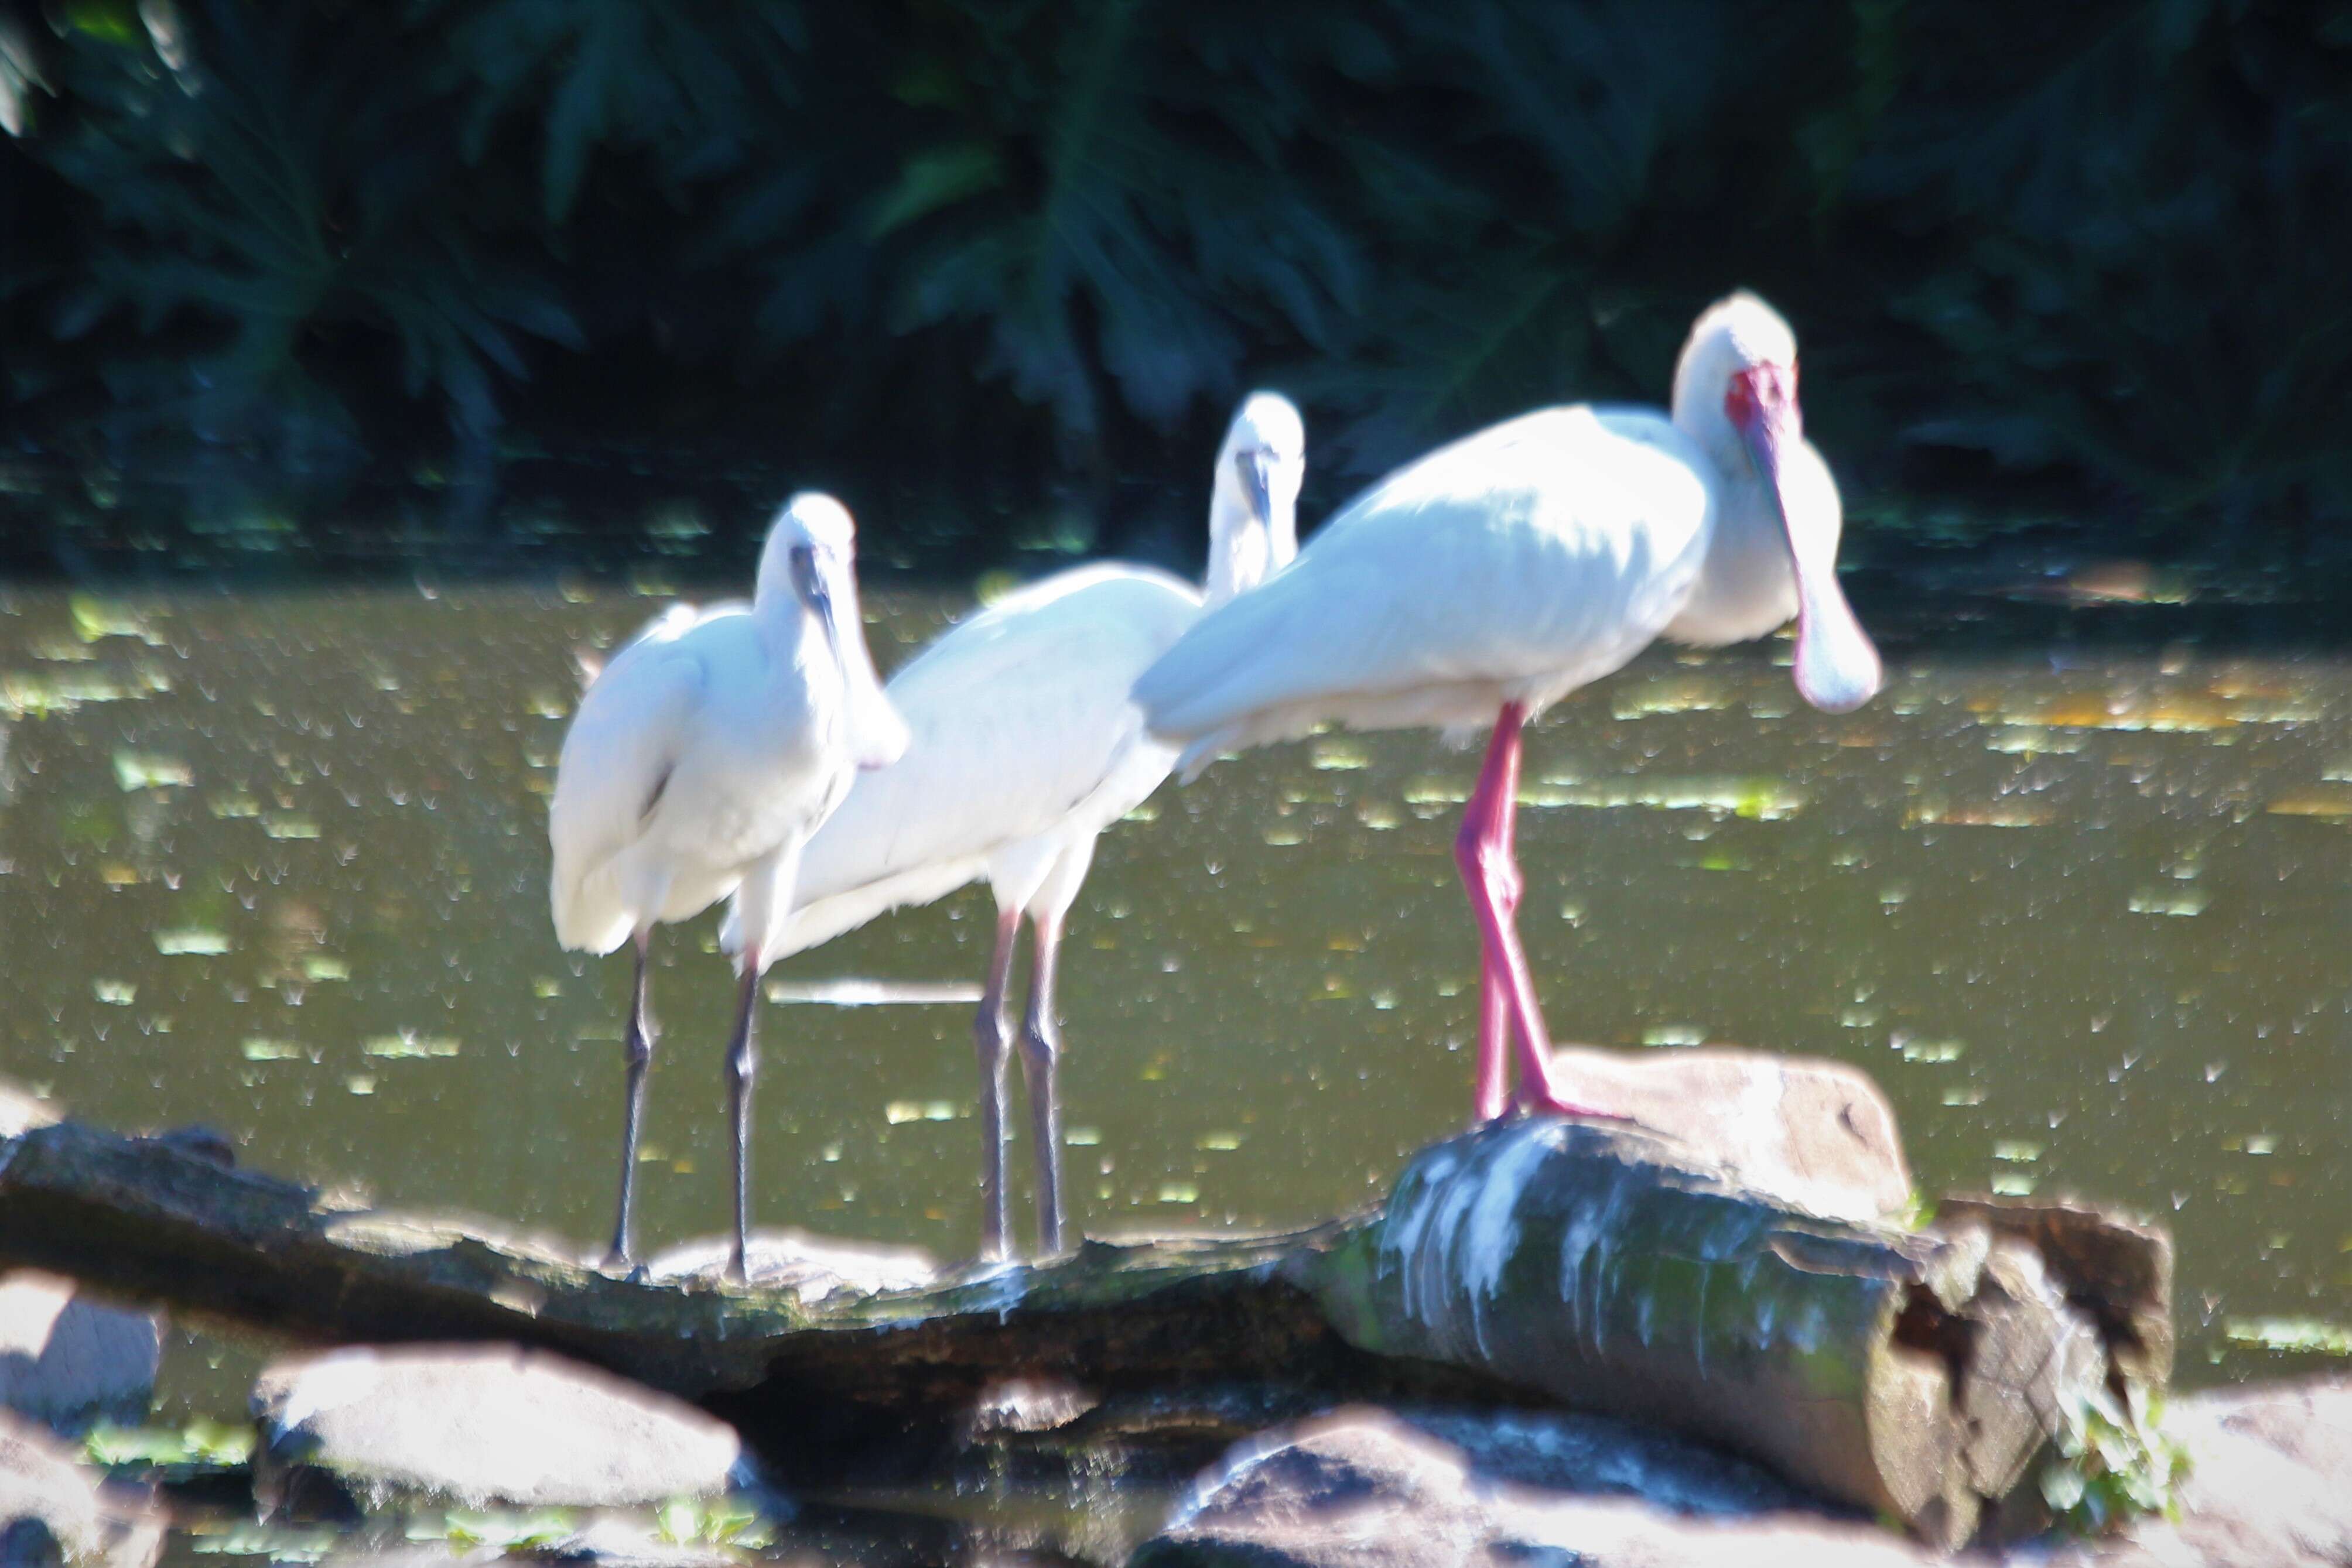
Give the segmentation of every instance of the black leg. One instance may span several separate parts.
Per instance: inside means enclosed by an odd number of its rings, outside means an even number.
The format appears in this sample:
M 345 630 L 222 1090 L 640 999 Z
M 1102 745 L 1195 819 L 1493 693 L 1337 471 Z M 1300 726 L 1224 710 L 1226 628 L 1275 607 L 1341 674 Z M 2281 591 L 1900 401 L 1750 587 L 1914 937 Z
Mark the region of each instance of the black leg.
M 754 954 L 747 952 L 738 1020 L 726 1060 L 732 1125 L 734 1168 L 734 1239 L 727 1277 L 740 1284 L 748 1278 L 746 1257 L 749 1228 L 750 1144 L 752 1085 L 758 1066 L 754 1023 L 761 967 Z
M 635 939 L 635 977 L 629 1019 L 625 1032 L 626 1079 L 621 1177 L 617 1215 L 612 1245 L 604 1263 L 606 1268 L 626 1268 L 636 1273 L 632 1238 L 634 1188 L 640 1131 L 645 1107 L 647 1078 L 656 1035 L 649 1012 L 649 933 L 640 933 Z
M 982 1194 L 981 1259 L 992 1261 L 1006 1257 L 1009 1228 L 1009 1196 L 1005 1169 L 1006 1130 L 1003 1108 L 1008 1046 L 1004 1010 L 1004 992 L 1017 939 L 1020 911 L 1001 911 L 987 983 L 974 1019 L 973 1035 L 980 1078 L 980 1103 L 982 1139 Z
M 1040 1253 L 1050 1257 L 1063 1250 L 1064 1218 L 1061 1139 L 1057 1069 L 1062 1048 L 1054 1004 L 1054 988 L 1061 920 L 1033 919 L 1034 974 L 1022 1044 L 1024 1073 L 1031 1105 L 1037 1176 L 1036 1197 Z

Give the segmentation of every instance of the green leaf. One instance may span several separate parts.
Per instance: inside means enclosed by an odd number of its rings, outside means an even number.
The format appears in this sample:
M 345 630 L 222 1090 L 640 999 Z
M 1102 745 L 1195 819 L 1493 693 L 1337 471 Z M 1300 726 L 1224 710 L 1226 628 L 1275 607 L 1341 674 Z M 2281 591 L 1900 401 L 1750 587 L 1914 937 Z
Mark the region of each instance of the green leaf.
M 983 143 L 968 142 L 915 152 L 907 160 L 897 183 L 882 197 L 866 227 L 869 238 L 880 239 L 926 215 L 1003 183 L 1003 162 L 994 149 Z

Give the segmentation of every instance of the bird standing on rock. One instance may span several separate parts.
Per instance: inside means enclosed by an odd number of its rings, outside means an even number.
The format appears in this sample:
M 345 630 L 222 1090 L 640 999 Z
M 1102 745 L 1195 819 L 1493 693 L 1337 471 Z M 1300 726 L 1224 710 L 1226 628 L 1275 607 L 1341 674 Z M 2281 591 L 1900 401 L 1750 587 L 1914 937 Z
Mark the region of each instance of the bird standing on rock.
M 1744 291 L 1700 315 L 1677 361 L 1671 412 L 1578 405 L 1538 410 L 1464 438 L 1393 473 L 1338 514 L 1273 582 L 1203 616 L 1140 678 L 1135 692 L 1153 734 L 1182 746 L 1187 779 L 1221 752 L 1302 736 L 1327 721 L 1367 729 L 1429 726 L 1465 735 L 1491 723 L 1492 738 L 1455 844 L 1481 938 L 1481 1011 L 1474 1111 L 1482 1122 L 1505 1113 L 1509 1041 L 1517 1036 L 1521 1108 L 1571 1115 L 1608 1113 L 1573 1100 L 1554 1079 L 1548 1034 L 1514 921 L 1523 885 L 1513 847 L 1522 726 L 1554 702 L 1622 666 L 1658 636 L 1710 646 L 1760 637 L 1797 616 L 1794 682 L 1809 703 L 1832 713 L 1858 707 L 1881 684 L 1881 663 L 1835 580 L 1842 508 L 1830 470 L 1802 435 L 1794 336 L 1780 315 Z
M 1060 1251 L 1066 1213 L 1062 1195 L 1057 1069 L 1061 1048 L 1054 999 L 1056 957 L 1066 916 L 1087 874 L 1099 834 L 1156 790 L 1173 765 L 1175 749 L 1149 738 L 1129 694 L 1135 679 L 1203 612 L 1247 591 L 1288 562 L 1296 550 L 1295 507 L 1305 468 L 1303 421 L 1286 398 L 1263 392 L 1247 398 L 1231 424 L 1213 469 L 1205 591 L 1153 569 L 1108 562 L 1079 567 L 1035 583 L 951 628 L 892 678 L 887 693 L 912 732 L 904 760 L 864 779 L 806 847 L 793 899 L 772 899 L 761 950 L 772 956 L 814 947 L 897 907 L 930 902 L 982 877 L 990 883 L 998 908 L 994 948 L 975 1025 L 983 1140 L 982 1254 L 1003 1257 L 1010 1221 L 1005 1165 L 1006 992 L 1023 915 L 1033 925 L 1033 975 L 1020 1046 L 1035 1146 L 1040 1248 Z M 761 932 L 748 883 L 721 937 L 728 947 Z
M 906 749 L 907 730 L 882 692 L 865 643 L 853 564 L 854 527 L 847 510 L 829 496 L 804 492 L 787 502 L 764 541 L 751 604 L 672 608 L 616 654 L 589 685 L 564 737 L 550 811 L 551 914 L 562 946 L 604 955 L 633 940 L 635 977 L 625 1038 L 627 1080 L 619 1207 L 607 1266 L 632 1267 L 632 1206 L 637 1143 L 656 1032 L 648 1012 L 647 950 L 655 925 L 688 919 L 738 889 L 758 933 L 768 928 L 771 901 L 789 898 L 803 844 L 845 798 L 857 771 L 887 767 Z M 752 1018 L 766 954 L 756 943 L 738 957 L 741 1002 L 727 1056 L 735 1173 L 735 1236 L 730 1272 L 741 1279 L 748 1218 L 750 1103 L 756 1061 Z

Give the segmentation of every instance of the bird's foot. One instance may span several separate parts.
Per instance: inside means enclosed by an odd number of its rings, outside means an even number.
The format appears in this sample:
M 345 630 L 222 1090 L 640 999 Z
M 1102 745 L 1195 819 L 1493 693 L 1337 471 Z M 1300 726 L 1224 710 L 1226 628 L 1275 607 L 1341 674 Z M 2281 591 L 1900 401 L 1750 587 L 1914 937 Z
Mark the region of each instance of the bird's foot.
M 616 1247 L 609 1251 L 599 1265 L 600 1271 L 609 1274 L 618 1272 L 627 1282 L 640 1284 L 646 1282 L 648 1274 L 646 1265 L 634 1258 L 625 1250 Z
M 1512 1096 L 1511 1108 L 1519 1113 L 1529 1116 L 1547 1115 L 1581 1121 L 1594 1121 L 1634 1124 L 1634 1119 L 1623 1113 L 1608 1111 L 1564 1099 L 1549 1091 L 1521 1088 Z

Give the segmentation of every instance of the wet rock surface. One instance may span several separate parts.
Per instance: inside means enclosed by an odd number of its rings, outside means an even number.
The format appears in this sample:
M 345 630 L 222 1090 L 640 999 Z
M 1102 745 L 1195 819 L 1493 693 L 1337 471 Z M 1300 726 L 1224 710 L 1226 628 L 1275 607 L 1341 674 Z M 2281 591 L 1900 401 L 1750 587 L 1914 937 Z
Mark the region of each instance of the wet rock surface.
M 1543 1411 L 1409 1407 L 1379 1413 L 1414 1433 L 1458 1451 L 1474 1479 L 1567 1493 L 1636 1498 L 1668 1511 L 1697 1515 L 1738 1515 L 1780 1511 L 1835 1511 L 1830 1506 L 1747 1461 L 1658 1429 L 1610 1417 Z
M 1553 1051 L 1553 1061 L 1580 1099 L 1630 1117 L 1643 1128 L 1704 1152 L 1735 1179 L 1819 1216 L 1861 1221 L 1885 1219 L 1905 1213 L 1914 1201 L 1914 1186 L 1892 1106 L 1868 1074 L 1844 1063 L 1739 1048 L 1620 1051 L 1569 1046 Z
M 720 1546 L 667 1542 L 634 1521 L 609 1518 L 593 1521 L 562 1539 L 532 1552 L 534 1557 L 559 1562 L 602 1563 L 616 1568 L 733 1568 L 741 1562 L 741 1556 Z
M 937 1282 L 943 1270 L 932 1254 L 919 1249 L 823 1236 L 792 1228 L 754 1230 L 748 1239 L 745 1267 L 750 1284 L 794 1291 L 803 1301 L 813 1303 L 843 1290 L 860 1295 L 925 1288 Z M 660 1252 L 646 1262 L 646 1278 L 652 1283 L 671 1284 L 692 1281 L 718 1281 L 730 1259 L 731 1238 L 723 1235 L 698 1239 Z
M 496 1345 L 355 1348 L 272 1364 L 257 1381 L 252 1404 L 263 1428 L 256 1486 L 279 1506 L 315 1506 L 321 1473 L 366 1502 L 401 1492 L 430 1493 L 477 1505 L 618 1507 L 719 1492 L 753 1480 L 733 1428 L 689 1405 L 547 1353 Z
M 1539 1413 L 1355 1407 L 1278 1429 L 1241 1444 L 1198 1480 L 1164 1529 L 1136 1552 L 1135 1568 L 1252 1568 L 1546 1563 L 1598 1568 L 1705 1568 L 1791 1563 L 1806 1568 L 1907 1568 L 1948 1560 L 1851 1514 L 1840 1516 L 1735 1458 L 1619 1422 Z M 2108 1538 L 2023 1542 L 2003 1555 L 1962 1559 L 2015 1568 L 2345 1568 L 2352 1563 L 2352 1375 L 2206 1393 L 2179 1400 L 2165 1425 L 2190 1458 L 2176 1521 L 2149 1517 Z
M 1137 1550 L 1133 1568 L 1417 1568 L 1475 1564 L 1549 1563 L 1590 1568 L 1708 1568 L 1800 1563 L 1810 1568 L 1917 1568 L 1937 1559 L 1873 1526 L 1798 1511 L 1802 1500 L 1747 1465 L 1613 1423 L 1556 1416 L 1406 1416 L 1362 1407 L 1334 1414 L 1241 1447 L 1181 1504 L 1168 1528 Z
M 2192 1396 L 2177 1401 L 2167 1418 L 2167 1429 L 2189 1453 L 2190 1472 L 2179 1488 L 2179 1521 L 2145 1520 L 2118 1540 L 2072 1548 L 2053 1560 L 2052 1568 L 2341 1568 L 2352 1565 L 2352 1374 L 2323 1380 L 2253 1385 Z
M 88 1299 L 68 1279 L 36 1270 L 13 1270 L 0 1276 L 0 1406 L 61 1432 L 78 1432 L 100 1417 L 128 1425 L 143 1419 L 152 1396 L 160 1359 L 161 1323 L 154 1314 L 128 1311 Z
M 77 1461 L 74 1454 L 45 1429 L 0 1414 L 0 1562 L 12 1565 L 58 1563 L 103 1565 L 107 1568 L 147 1568 L 160 1553 L 164 1521 L 145 1492 L 108 1483 Z
M 15 1137 L 33 1128 L 55 1124 L 60 1118 L 60 1112 L 52 1104 L 12 1082 L 0 1080 L 0 1137 Z

